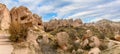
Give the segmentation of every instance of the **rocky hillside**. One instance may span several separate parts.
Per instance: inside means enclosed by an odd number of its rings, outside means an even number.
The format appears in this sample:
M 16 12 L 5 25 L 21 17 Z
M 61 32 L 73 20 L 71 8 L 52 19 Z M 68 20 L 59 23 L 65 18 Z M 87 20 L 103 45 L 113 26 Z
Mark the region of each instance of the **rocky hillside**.
M 97 40 L 93 40 L 93 42 L 96 41 L 95 42 L 99 40 L 99 41 L 103 44 L 97 43 L 96 42 L 96 46 L 97 44 L 101 44 L 100 45 L 98 48 L 102 51 L 106 50 L 108 47 L 109 42 L 110 38 L 112 40 L 119 40 L 120 30 L 120 24 L 119 22 L 115 22 L 108 20 L 104 19 L 99 21 L 95 23 L 84 23 L 86 24 L 82 23 L 83 22 L 79 19 L 78 21 L 78 19 L 74 20 L 72 19 L 58 20 L 54 19 L 56 20 L 52 20 L 48 22 L 46 22 L 44 23 L 44 27 L 45 31 L 55 36 L 59 36 L 57 35 L 62 32 L 66 32 L 69 36 L 70 39 L 69 40 L 68 44 L 75 46 L 73 45 L 75 44 L 74 41 L 80 40 L 80 44 L 85 41 L 85 42 L 90 40 L 86 40 L 93 37 L 87 37 L 90 36 L 97 37 L 94 39 L 99 39 Z M 78 45 L 80 46 L 80 50 L 81 49 L 86 52 L 93 48 L 93 52 L 94 51 L 94 47 L 89 45 L 89 44 L 85 46 L 87 47 L 82 47 L 82 45 Z M 72 50 L 76 49 L 75 47 L 72 47 Z M 77 46 L 78 51 L 79 49 L 79 47 Z M 75 26 L 78 25 L 80 26 Z M 91 32 L 86 32 L 89 31 Z
M 66 29 L 67 30 L 71 30 L 72 29 L 80 32 L 75 32 L 79 34 L 79 35 L 83 32 L 81 31 L 90 30 L 94 32 L 92 33 L 95 33 L 102 38 L 102 36 L 105 36 L 103 38 L 106 37 L 113 38 L 115 34 L 115 33 L 120 31 L 120 23 L 119 22 L 115 22 L 105 19 L 99 21 L 95 23 L 84 23 L 84 25 L 80 19 L 73 20 L 73 19 L 58 20 L 54 19 L 56 20 L 52 20 L 48 22 L 45 22 L 44 24 L 44 28 L 46 32 L 50 32 L 51 34 L 56 35 L 53 33 L 56 33 L 62 31 Z M 83 33 L 85 33 L 84 31 Z
M 115 54 L 115 53 L 119 54 L 120 44 L 120 22 L 114 22 L 109 20 L 103 19 L 105 20 L 101 20 L 95 23 L 83 23 L 81 19 L 74 19 L 76 20 L 70 19 L 61 19 L 59 20 L 55 19 L 51 20 L 48 22 L 42 22 L 41 17 L 40 18 L 37 14 L 33 14 L 28 8 L 23 6 L 11 8 L 10 12 L 4 4 L 0 4 L 0 30 L 3 35 L 2 34 L 2 37 L 6 37 L 4 35 L 9 34 L 9 36 L 7 36 L 7 38 L 9 41 L 10 45 L 14 46 L 12 48 L 14 49 L 10 50 L 9 54 Z M 3 48 L 1 44 L 0 47 L 2 47 Z

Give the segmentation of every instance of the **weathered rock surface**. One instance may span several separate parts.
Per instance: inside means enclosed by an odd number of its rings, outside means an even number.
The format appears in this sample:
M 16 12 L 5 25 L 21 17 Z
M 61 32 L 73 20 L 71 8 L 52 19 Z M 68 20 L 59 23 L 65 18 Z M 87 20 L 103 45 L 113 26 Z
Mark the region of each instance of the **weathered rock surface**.
M 27 32 L 27 36 L 25 41 L 16 43 L 13 44 L 14 49 L 13 50 L 12 54 L 41 54 L 40 51 L 40 49 L 37 41 L 35 40 L 37 39 L 39 35 L 36 33 L 40 30 L 43 30 L 42 22 L 41 17 L 40 17 L 36 14 L 32 14 L 26 7 L 22 6 L 21 6 L 17 8 L 13 8 L 10 13 L 11 14 L 12 22 L 13 23 L 19 23 L 23 25 L 27 26 L 28 30 L 29 31 L 25 31 Z
M 107 49 L 100 54 L 119 54 L 120 52 L 120 45 L 115 45 L 113 46 L 108 49 Z
M 96 48 L 92 48 L 88 53 L 89 54 L 100 54 L 101 52 L 101 50 L 99 48 L 95 47 Z
M 38 39 L 37 40 L 39 44 L 41 51 L 42 54 L 57 54 L 57 48 L 56 44 L 57 46 L 56 42 L 55 37 L 43 31 L 39 33 L 41 34 L 40 35 Z
M 72 24 L 73 27 L 80 27 L 82 23 L 81 19 L 78 19 L 74 20 L 74 22 Z
M 53 30 L 58 28 L 61 27 L 71 27 L 69 26 L 75 27 L 79 27 L 83 24 L 82 23 L 81 19 L 75 19 L 77 20 L 69 19 L 68 20 L 66 19 L 62 20 L 64 19 L 59 20 L 55 19 L 48 22 L 45 22 L 44 25 L 44 29 L 45 27 L 46 31 L 53 31 Z
M 8 9 L 7 9 L 6 5 L 0 3 L 0 29 L 3 30 L 8 30 L 11 22 L 10 14 Z
M 22 24 L 26 24 L 26 26 L 33 26 L 33 25 L 37 26 L 41 26 L 42 25 L 42 21 L 41 17 L 40 17 L 36 14 L 32 14 L 29 10 L 29 9 L 23 6 L 21 6 L 17 8 L 15 6 L 10 12 L 12 20 L 13 24 L 14 23 L 20 22 Z
M 36 40 L 38 36 L 38 35 L 34 30 L 30 30 L 28 33 L 27 40 L 24 42 L 16 43 L 12 46 L 14 47 L 12 54 L 43 54 L 40 52 L 40 48 L 39 45 Z
M 22 35 L 21 34 L 20 36 L 21 32 L 16 34 L 17 38 L 23 36 L 24 36 L 23 39 L 22 38 L 19 40 L 24 40 L 25 41 L 15 42 L 14 42 L 12 46 L 11 43 L 9 39 L 8 39 L 10 35 L 14 37 L 16 36 L 8 33 L 0 33 L 0 54 L 11 54 L 12 51 L 12 54 L 92 54 L 100 54 L 98 53 L 102 52 L 102 54 L 119 54 L 120 48 L 120 34 L 115 35 L 114 32 L 119 31 L 120 31 L 120 22 L 114 22 L 107 20 L 102 20 L 95 23 L 89 23 L 83 24 L 80 18 L 75 20 L 71 19 L 64 19 L 56 20 L 58 19 L 52 20 L 48 22 L 43 23 L 41 17 L 40 17 L 36 14 L 34 14 L 27 8 L 23 6 L 18 7 L 14 7 L 10 12 L 4 4 L 0 4 L 0 30 L 7 32 L 6 30 L 10 30 L 9 27 L 12 23 L 19 23 L 22 25 L 28 26 L 27 27 L 28 29 L 27 34 L 26 36 Z M 109 40 L 105 39 L 108 38 L 114 40 L 114 41 Z M 15 27 L 18 29 L 19 26 L 17 26 Z M 15 28 L 11 29 L 14 30 Z M 25 33 L 24 31 L 22 34 Z M 20 31 L 19 29 L 18 32 Z M 85 32 L 86 31 L 88 32 Z M 46 33 L 47 32 L 49 33 Z M 5 52 L 6 51 L 8 52 Z
M 68 49 L 68 45 L 69 35 L 65 32 L 60 32 L 59 34 L 58 32 L 56 36 L 58 44 L 63 50 L 67 50 Z

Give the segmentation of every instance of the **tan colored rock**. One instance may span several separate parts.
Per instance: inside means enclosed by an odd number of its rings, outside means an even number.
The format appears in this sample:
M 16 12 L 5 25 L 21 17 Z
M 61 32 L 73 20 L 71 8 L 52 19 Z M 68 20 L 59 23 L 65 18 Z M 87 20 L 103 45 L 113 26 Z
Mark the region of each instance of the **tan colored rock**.
M 101 52 L 103 53 L 100 54 L 119 54 L 120 52 L 120 45 L 115 45 L 113 46 L 112 46 L 109 48 Z
M 28 45 L 28 43 L 24 42 L 20 42 L 22 43 L 17 43 L 13 44 L 14 49 L 13 50 L 11 54 L 28 54 L 28 52 L 30 52 L 29 48 L 27 47 Z
M 12 18 L 11 22 L 12 20 L 12 23 L 16 23 L 19 22 L 19 23 L 28 27 L 28 31 L 27 34 L 28 32 L 26 40 L 24 42 L 16 43 L 12 46 L 14 46 L 13 54 L 19 54 L 17 53 L 22 54 L 41 54 L 40 46 L 39 45 L 37 41 L 36 40 L 43 29 L 41 17 L 40 17 L 36 14 L 32 14 L 26 7 L 22 6 L 21 6 L 17 8 L 13 8 L 10 13 Z
M 98 47 L 99 48 L 101 44 L 101 43 L 98 37 L 96 36 L 91 36 L 93 35 L 91 31 L 89 30 L 85 31 L 88 33 L 84 36 L 83 37 L 83 42 L 81 42 L 81 46 L 83 46 L 83 48 L 87 46 L 94 47 Z
M 59 24 L 58 25 L 59 21 L 55 19 L 54 20 L 50 20 L 50 22 L 46 22 L 45 21 L 44 26 L 46 30 L 47 31 L 49 31 L 53 30 L 57 28 Z
M 69 21 L 65 19 L 63 20 L 61 20 L 60 23 L 61 26 L 69 26 Z
M 84 40 L 83 41 L 82 43 L 81 41 L 81 45 L 83 48 L 87 46 L 94 47 L 98 47 L 99 48 L 101 44 L 100 40 L 95 36 L 91 36 L 93 37 L 87 38 Z
M 10 12 L 12 18 L 12 22 L 20 22 L 21 21 L 29 18 L 29 20 L 32 18 L 28 17 L 28 15 L 32 15 L 32 14 L 26 7 L 22 6 L 21 6 L 17 8 L 16 7 L 12 8 L 12 10 Z
M 37 32 L 32 29 L 31 28 L 28 32 L 27 39 L 26 41 L 18 43 L 14 43 L 13 46 L 14 48 L 12 54 L 42 54 L 38 43 L 36 40 L 38 36 Z
M 90 49 L 91 50 L 87 53 L 90 54 L 100 54 L 101 52 L 102 51 L 98 48 L 97 47 Z
M 50 22 L 45 22 L 44 25 L 44 29 L 45 27 L 46 31 L 52 31 L 58 28 L 63 27 L 70 27 L 71 26 L 76 27 L 80 27 L 82 25 L 82 21 L 79 19 L 74 20 L 72 19 L 61 19 L 59 20 L 56 19 L 52 20 L 48 21 Z
M 92 36 L 93 34 L 91 30 L 86 30 L 86 34 L 84 34 L 84 36 L 82 38 L 83 40 L 88 38 Z
M 6 5 L 2 4 L 0 4 L 0 26 L 2 30 L 8 30 L 11 22 L 10 14 L 8 9 L 7 9 Z
M 33 24 L 37 25 L 35 26 L 39 25 L 39 26 L 43 25 L 42 22 L 42 17 L 40 17 L 36 14 L 33 14 L 34 20 L 33 19 Z
M 57 54 L 56 51 L 57 53 L 56 49 L 57 47 L 54 45 L 56 44 L 55 41 L 56 41 L 54 36 L 53 36 L 48 33 L 44 32 L 40 32 L 40 34 L 37 40 L 38 44 L 39 43 L 41 50 L 42 53 L 45 54 Z
M 80 27 L 82 24 L 82 20 L 81 19 L 78 19 L 74 20 L 74 22 L 72 24 L 73 27 Z
M 78 38 L 77 37 L 75 41 L 74 39 L 74 43 L 78 48 L 80 45 L 80 39 Z
M 80 45 L 83 47 L 81 48 L 85 48 L 89 43 L 89 41 L 90 40 L 86 39 L 82 41 Z
M 101 44 L 100 40 L 95 36 L 91 36 L 93 37 L 90 37 L 90 41 L 92 41 L 92 42 L 88 44 L 92 47 L 99 47 Z
M 15 6 L 10 12 L 12 20 L 13 23 L 20 22 L 21 24 L 25 24 L 25 25 L 30 27 L 33 26 L 42 26 L 42 21 L 41 17 L 40 17 L 36 14 L 32 14 L 29 10 L 29 9 L 23 6 L 21 6 L 17 8 Z
M 59 34 L 58 32 L 56 36 L 58 44 L 63 50 L 67 50 L 69 48 L 67 48 L 69 37 L 69 35 L 65 32 L 60 32 Z
M 119 32 L 117 32 L 114 37 L 115 40 L 120 41 L 120 36 Z

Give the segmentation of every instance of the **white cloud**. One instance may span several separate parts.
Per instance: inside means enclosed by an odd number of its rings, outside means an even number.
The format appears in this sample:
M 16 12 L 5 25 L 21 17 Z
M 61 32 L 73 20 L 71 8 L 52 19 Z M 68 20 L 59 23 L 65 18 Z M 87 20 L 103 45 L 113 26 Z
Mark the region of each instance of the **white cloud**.
M 43 0 L 19 0 L 19 2 L 27 2 L 25 3 L 32 2 L 41 2 Z
M 120 19 L 120 18 L 113 18 L 117 15 L 110 14 L 106 14 L 101 16 L 96 17 L 89 21 L 90 22 L 94 22 L 98 21 L 102 19 L 108 19 L 114 21 L 119 21 Z M 120 14 L 119 15 L 120 17 Z
M 119 22 L 120 22 L 120 18 L 118 19 L 112 19 L 112 21 Z
M 117 10 L 119 12 L 120 9 L 117 7 L 120 7 L 119 4 L 120 6 L 120 1 L 118 0 L 119 1 L 115 1 L 105 4 L 97 5 L 93 7 L 91 6 L 89 9 L 82 12 L 79 12 L 74 14 L 68 17 L 71 18 L 79 18 L 83 17 L 81 18 L 90 17 L 95 17 L 93 19 L 88 22 L 90 22 L 97 21 L 103 19 L 117 19 L 113 17 L 118 17 L 118 14 L 120 17 L 120 13 L 118 13 L 117 14 Z M 90 12 L 89 10 L 90 8 Z M 89 5 L 88 4 L 88 6 L 89 6 Z M 118 19 L 118 21 L 119 21 L 119 20 Z
M 102 0 L 88 0 L 90 1 L 86 0 L 70 0 L 72 1 L 68 0 L 63 0 L 65 1 L 78 3 L 87 3 L 96 2 L 100 2 Z
M 83 12 L 77 13 L 73 15 L 68 17 L 69 18 L 77 18 L 81 16 L 83 16 L 90 13 L 95 12 L 93 11 L 87 11 Z
M 58 12 L 58 17 L 63 17 L 68 14 L 72 12 L 74 12 L 78 9 L 80 9 L 85 7 L 87 6 L 82 6 L 78 4 L 71 4 L 60 8 L 55 11 L 57 14 Z
M 28 7 L 33 13 L 36 13 L 43 16 L 49 13 L 55 13 L 58 15 L 53 17 L 52 15 L 51 17 L 59 19 L 64 18 L 82 18 L 82 19 L 84 18 L 91 17 L 92 21 L 91 19 L 89 22 L 97 21 L 101 19 L 110 19 L 114 21 L 120 21 L 119 18 L 120 20 L 119 15 L 120 17 L 120 7 L 119 9 L 120 5 L 120 0 L 113 0 L 112 2 L 112 0 L 109 2 L 110 1 L 100 0 L 88 0 L 90 1 L 86 0 L 57 0 L 51 1 L 53 0 L 49 1 L 51 0 L 47 1 L 49 0 L 18 0 L 18 2 L 16 2 L 13 0 L 0 0 L 0 2 L 6 4 L 9 9 L 11 9 L 13 7 L 17 6 L 17 7 L 21 5 Z M 66 2 L 70 4 L 64 5 L 64 2 L 65 4 Z M 59 7 L 58 6 L 58 5 L 63 5 Z M 116 20 L 117 19 L 119 20 Z
M 37 8 L 36 11 L 37 12 L 41 14 L 41 15 L 52 12 L 54 9 L 54 8 L 55 7 L 51 6 L 47 5 L 49 6 L 42 6 Z

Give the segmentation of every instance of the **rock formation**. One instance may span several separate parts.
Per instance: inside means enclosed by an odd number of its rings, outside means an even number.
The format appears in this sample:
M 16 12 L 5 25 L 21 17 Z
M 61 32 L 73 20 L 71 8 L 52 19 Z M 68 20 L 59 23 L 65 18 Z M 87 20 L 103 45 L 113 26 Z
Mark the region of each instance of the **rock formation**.
M 89 54 L 100 54 L 101 52 L 101 50 L 99 48 L 95 47 L 96 48 L 92 48 L 88 53 Z
M 41 51 L 42 54 L 57 54 L 57 49 L 56 38 L 52 35 L 43 31 L 41 32 L 40 33 L 40 34 L 37 40 L 37 41 L 39 44 Z
M 44 31 L 53 31 L 53 30 L 58 28 L 61 27 L 80 27 L 82 25 L 82 21 L 79 19 L 74 20 L 72 19 L 67 19 L 69 20 L 65 19 L 63 19 L 59 20 L 55 19 L 53 20 L 48 21 L 50 22 L 46 22 L 44 23 L 44 27 L 46 30 Z
M 78 19 L 74 20 L 74 22 L 72 24 L 73 27 L 79 27 L 83 24 L 82 23 L 81 19 Z
M 68 45 L 69 35 L 65 32 L 60 32 L 59 34 L 58 32 L 56 36 L 58 44 L 63 50 L 67 50 L 68 49 Z
M 10 13 L 6 6 L 7 5 L 1 4 L 0 5 L 0 29 L 3 30 L 8 30 L 11 22 Z
M 119 32 L 116 32 L 115 36 L 114 37 L 115 40 L 120 41 L 120 36 Z
M 13 23 L 20 22 L 22 24 L 26 24 L 26 26 L 34 26 L 32 25 L 41 26 L 42 24 L 41 16 L 40 18 L 37 14 L 33 14 L 28 10 L 29 9 L 23 6 L 21 6 L 17 8 L 16 7 L 12 8 L 12 10 L 10 12 L 11 18 Z
M 0 4 L 0 45 L 0 49 L 3 49 L 1 48 L 3 45 L 2 46 L 1 44 L 6 44 L 10 43 L 11 47 L 9 48 L 14 49 L 9 51 L 13 51 L 6 54 L 11 54 L 47 54 L 100 54 L 98 53 L 107 54 L 115 54 L 115 53 L 119 54 L 120 42 L 120 34 L 113 34 L 117 31 L 120 31 L 120 22 L 114 22 L 107 20 L 101 20 L 95 23 L 84 23 L 80 20 L 82 19 L 74 19 L 76 20 L 70 19 L 61 19 L 59 20 L 55 19 L 48 21 L 50 22 L 44 22 L 43 24 L 41 17 L 40 17 L 36 14 L 34 14 L 27 8 L 23 6 L 17 7 L 12 8 L 10 12 L 4 4 Z M 10 38 L 11 36 L 12 38 L 12 39 Z M 0 53 L 3 54 L 5 53 Z

